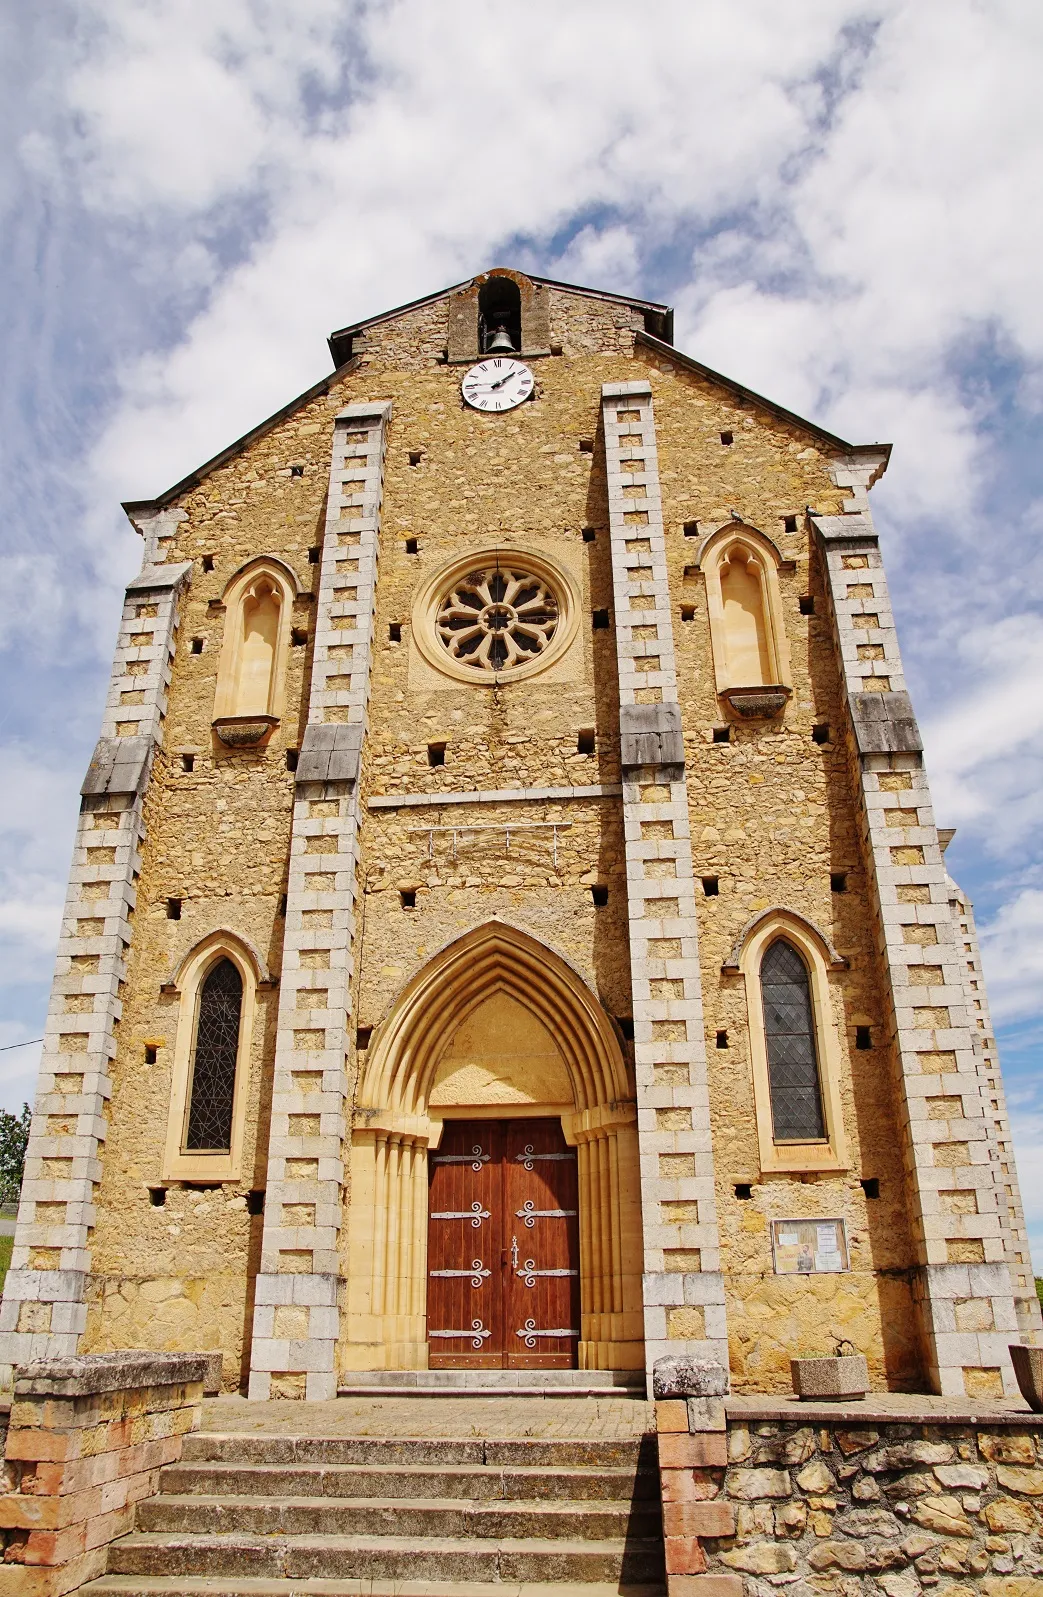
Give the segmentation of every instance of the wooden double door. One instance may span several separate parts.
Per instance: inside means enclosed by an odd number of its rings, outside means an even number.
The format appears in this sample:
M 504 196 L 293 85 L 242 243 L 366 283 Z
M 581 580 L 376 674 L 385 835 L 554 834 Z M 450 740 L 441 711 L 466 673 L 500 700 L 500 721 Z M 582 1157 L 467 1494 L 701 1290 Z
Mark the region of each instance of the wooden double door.
M 559 1120 L 448 1121 L 439 1148 L 429 1155 L 428 1313 L 429 1364 L 433 1368 L 568 1368 L 576 1366 L 580 1324 L 577 1150 L 566 1145 Z

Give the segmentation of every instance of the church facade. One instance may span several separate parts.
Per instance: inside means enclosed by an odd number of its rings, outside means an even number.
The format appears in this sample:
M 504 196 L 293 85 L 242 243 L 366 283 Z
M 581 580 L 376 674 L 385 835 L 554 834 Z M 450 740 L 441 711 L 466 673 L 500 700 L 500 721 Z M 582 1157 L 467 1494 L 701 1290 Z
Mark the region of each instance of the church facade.
M 366 1371 L 424 1368 L 642 1370 L 669 1351 L 722 1360 L 737 1391 L 788 1391 L 790 1359 L 849 1341 L 868 1358 L 872 1388 L 989 1396 L 1016 1392 L 1007 1344 L 1042 1332 L 970 904 L 946 872 L 868 499 L 890 449 L 849 444 L 675 351 L 668 307 L 500 269 L 334 334 L 332 375 L 156 500 L 124 507 L 144 542 L 143 568 L 128 588 L 100 740 L 86 775 L 12 1261 L 0 1313 L 0 1362 L 127 1348 L 221 1350 L 226 1390 L 325 1399 Z

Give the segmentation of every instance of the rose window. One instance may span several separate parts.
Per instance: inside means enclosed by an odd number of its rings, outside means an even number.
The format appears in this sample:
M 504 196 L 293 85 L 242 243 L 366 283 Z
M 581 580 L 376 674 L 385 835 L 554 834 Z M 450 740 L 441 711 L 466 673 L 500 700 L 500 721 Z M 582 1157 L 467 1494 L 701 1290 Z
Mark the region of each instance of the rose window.
M 545 580 L 519 569 L 498 566 L 470 572 L 458 580 L 439 603 L 435 620 L 436 634 L 453 660 L 478 672 L 507 672 L 539 657 L 549 647 L 560 622 L 559 602 Z

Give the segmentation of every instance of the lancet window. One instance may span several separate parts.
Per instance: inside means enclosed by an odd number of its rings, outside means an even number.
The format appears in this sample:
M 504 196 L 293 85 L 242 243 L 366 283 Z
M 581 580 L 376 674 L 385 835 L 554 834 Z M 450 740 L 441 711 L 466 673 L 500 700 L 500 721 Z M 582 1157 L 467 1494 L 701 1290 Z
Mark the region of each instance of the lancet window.
M 761 963 L 760 980 L 774 1138 L 776 1142 L 817 1140 L 825 1136 L 811 991 L 807 969 L 800 954 L 787 940 L 780 938 L 768 946 Z
M 173 1048 L 169 1115 L 163 1164 L 163 1180 L 237 1180 L 242 1172 L 249 1092 L 253 1025 L 259 982 L 268 980 L 255 952 L 235 932 L 220 930 L 210 934 L 185 956 L 168 986 L 181 996 Z
M 192 1072 L 184 1147 L 186 1151 L 230 1151 L 243 995 L 242 977 L 234 963 L 225 956 L 212 967 L 201 985 L 193 1051 Z
M 817 927 L 792 911 L 781 907 L 758 914 L 745 930 L 724 969 L 741 971 L 745 979 L 753 1094 L 761 1169 L 765 1172 L 835 1170 L 848 1167 L 848 1147 L 843 1121 L 841 1082 L 846 1067 L 834 1011 L 845 962 Z

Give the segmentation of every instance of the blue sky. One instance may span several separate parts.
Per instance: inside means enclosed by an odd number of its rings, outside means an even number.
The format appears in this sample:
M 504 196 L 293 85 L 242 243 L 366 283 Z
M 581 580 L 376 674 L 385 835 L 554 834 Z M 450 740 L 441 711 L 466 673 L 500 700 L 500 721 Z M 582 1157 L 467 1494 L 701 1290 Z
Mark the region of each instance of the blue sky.
M 40 1036 L 82 773 L 97 734 L 122 586 L 137 567 L 139 546 L 118 501 L 156 493 L 328 371 L 327 332 L 501 262 L 674 303 L 679 347 L 856 442 L 893 441 L 893 467 L 872 495 L 941 824 L 959 828 L 948 863 L 975 898 L 1038 1268 L 1043 1269 L 1043 826 L 1043 557 L 1043 296 L 1040 292 L 1043 9 L 1024 0 L 803 1 L 656 0 L 637 11 L 628 0 L 439 0 L 77 0 L 41 0 L 0 17 L 1 124 L 0 645 L 0 1045 Z M 38 1049 L 0 1053 L 0 1103 L 15 1108 L 32 1092 Z

